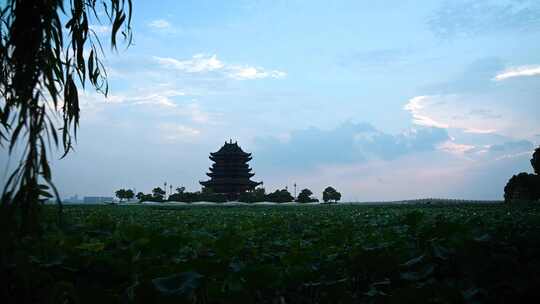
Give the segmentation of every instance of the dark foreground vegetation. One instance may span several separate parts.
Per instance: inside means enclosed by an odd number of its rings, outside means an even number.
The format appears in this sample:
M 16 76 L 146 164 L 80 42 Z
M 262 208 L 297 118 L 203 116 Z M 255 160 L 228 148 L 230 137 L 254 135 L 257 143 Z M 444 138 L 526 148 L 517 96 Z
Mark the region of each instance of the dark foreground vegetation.
M 219 207 L 95 206 L 65 206 L 64 228 L 57 228 L 55 207 L 47 206 L 43 238 L 25 238 L 18 240 L 10 260 L 2 265 L 0 296 L 6 303 L 292 303 L 540 303 L 540 205 L 477 204 L 473 205 L 452 205 L 360 206 L 356 205 Z

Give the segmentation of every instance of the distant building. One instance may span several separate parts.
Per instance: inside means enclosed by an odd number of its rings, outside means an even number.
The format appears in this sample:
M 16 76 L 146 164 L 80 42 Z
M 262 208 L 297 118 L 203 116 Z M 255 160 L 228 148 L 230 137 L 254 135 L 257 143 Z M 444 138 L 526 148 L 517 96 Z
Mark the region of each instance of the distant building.
M 250 178 L 254 176 L 247 163 L 251 160 L 251 153 L 245 153 L 236 142 L 234 144 L 231 139 L 230 143 L 225 142 L 225 145 L 221 147 L 218 152 L 210 153 L 210 158 L 214 163 L 207 174 L 211 180 L 199 182 L 202 186 L 210 189 L 215 193 L 225 194 L 229 200 L 236 200 L 240 194 L 246 191 L 252 190 L 262 183 L 253 181 Z
M 70 197 L 66 199 L 64 199 L 64 202 L 67 203 L 72 203 L 74 204 L 83 203 L 83 200 L 81 198 L 80 199 L 76 193 L 75 195 Z
M 99 196 L 85 196 L 83 200 L 84 203 L 87 204 L 96 204 L 108 202 L 112 202 L 113 201 L 113 197 Z

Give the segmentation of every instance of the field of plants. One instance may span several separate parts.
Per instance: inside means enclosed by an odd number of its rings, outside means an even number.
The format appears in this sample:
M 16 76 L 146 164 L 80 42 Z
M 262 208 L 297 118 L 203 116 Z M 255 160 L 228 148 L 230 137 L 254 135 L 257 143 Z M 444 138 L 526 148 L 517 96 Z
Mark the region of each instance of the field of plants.
M 513 206 L 498 204 L 418 205 L 337 205 L 312 206 L 234 206 L 224 207 L 184 206 L 178 207 L 156 206 L 64 206 L 64 224 L 59 228 L 55 221 L 56 209 L 46 205 L 46 222 L 42 239 L 20 239 L 12 259 L 3 273 L 7 280 L 2 284 L 0 297 L 11 303 L 344 303 L 540 303 L 540 204 Z

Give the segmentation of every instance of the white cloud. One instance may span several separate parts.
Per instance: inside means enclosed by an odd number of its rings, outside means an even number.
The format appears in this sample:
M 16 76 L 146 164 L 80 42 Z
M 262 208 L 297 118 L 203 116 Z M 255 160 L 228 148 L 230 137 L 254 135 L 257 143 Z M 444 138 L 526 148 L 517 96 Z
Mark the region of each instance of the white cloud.
M 489 100 L 485 101 L 479 98 L 475 99 L 469 96 L 451 95 L 429 95 L 427 96 L 417 96 L 410 99 L 403 109 L 410 112 L 412 116 L 412 122 L 417 125 L 449 129 L 459 129 L 466 133 L 479 134 L 489 134 L 499 132 L 513 123 L 510 119 L 499 115 L 477 115 L 476 112 L 486 112 L 478 109 L 484 102 L 488 107 L 493 107 L 493 103 Z
M 176 103 L 170 98 L 180 96 L 185 96 L 185 93 L 177 90 L 163 90 L 165 91 L 153 92 L 145 95 L 129 98 L 129 101 L 136 105 L 153 105 L 167 107 L 177 107 Z
M 153 59 L 160 65 L 166 68 L 173 69 L 189 73 L 206 73 L 216 71 L 221 71 L 225 77 L 232 78 L 238 80 L 246 80 L 270 78 L 277 79 L 286 77 L 287 73 L 282 71 L 274 70 L 267 70 L 263 68 L 244 65 L 227 64 L 218 59 L 216 55 L 196 54 L 191 59 L 183 60 L 179 60 L 172 58 L 160 57 L 154 56 Z
M 493 79 L 493 80 L 497 81 L 501 81 L 512 78 L 519 77 L 536 76 L 540 75 L 540 65 L 526 65 L 528 66 L 523 66 L 513 67 L 505 70 L 497 74 Z
M 506 159 L 509 159 L 521 157 L 525 156 L 527 157 L 531 155 L 531 152 L 529 151 L 523 151 L 525 152 L 521 152 L 510 154 L 505 154 L 496 158 L 497 162 L 498 161 Z
M 403 109 L 411 113 L 413 123 L 418 125 L 435 127 L 447 129 L 451 137 L 450 140 L 440 143 L 437 148 L 440 151 L 470 159 L 476 159 L 485 155 L 493 156 L 503 151 L 508 155 L 508 151 L 522 157 L 521 152 L 527 150 L 538 124 L 529 122 L 529 112 L 516 113 L 504 103 L 500 103 L 490 95 L 433 95 L 429 96 L 418 96 L 409 100 Z
M 437 147 L 439 150 L 454 154 L 461 155 L 471 151 L 475 149 L 475 146 L 471 145 L 463 144 L 459 144 L 451 140 L 449 140 L 443 143 L 442 143 Z
M 148 23 L 149 26 L 155 29 L 166 29 L 171 28 L 171 24 L 167 21 L 163 19 L 157 19 Z
M 272 78 L 277 79 L 285 77 L 287 74 L 284 72 L 275 70 L 267 71 L 261 68 L 252 67 L 246 66 L 242 67 L 238 66 L 232 66 L 228 69 L 230 70 L 229 77 L 240 80 L 258 79 L 267 78 Z
M 418 96 L 409 100 L 409 102 L 403 108 L 408 111 L 412 114 L 413 118 L 413 123 L 418 125 L 432 127 L 442 128 L 446 129 L 449 127 L 448 124 L 442 123 L 435 120 L 427 115 L 423 114 L 423 110 L 427 107 L 433 103 L 431 99 L 432 96 Z
M 221 69 L 225 66 L 219 59 L 218 60 L 216 55 L 209 56 L 202 54 L 195 54 L 191 59 L 187 60 L 179 60 L 172 58 L 153 57 L 160 65 L 164 67 L 178 70 L 190 73 L 200 73 L 213 71 Z
M 168 142 L 187 141 L 191 140 L 197 137 L 201 134 L 200 130 L 180 124 L 168 123 L 163 123 L 158 126 L 161 138 Z
M 106 97 L 104 97 L 105 102 L 116 104 L 125 102 L 127 98 L 123 95 L 111 94 Z
M 216 112 L 209 112 L 202 108 L 196 99 L 186 100 L 177 100 L 176 97 L 183 97 L 191 95 L 181 90 L 166 85 L 162 85 L 155 88 L 149 89 L 144 89 L 126 94 L 109 94 L 106 98 L 104 95 L 93 92 L 82 91 L 80 94 L 80 102 L 81 108 L 85 114 L 85 118 L 90 118 L 90 120 L 101 120 L 99 113 L 109 107 L 112 112 L 113 108 L 121 106 L 128 107 L 132 107 L 135 112 L 141 111 L 162 118 L 166 117 L 185 118 L 194 123 L 207 125 L 219 123 L 218 117 L 220 114 Z
M 464 129 L 465 134 L 466 133 L 479 134 L 491 134 L 496 132 L 496 129 L 481 129 L 471 128 L 468 128 Z

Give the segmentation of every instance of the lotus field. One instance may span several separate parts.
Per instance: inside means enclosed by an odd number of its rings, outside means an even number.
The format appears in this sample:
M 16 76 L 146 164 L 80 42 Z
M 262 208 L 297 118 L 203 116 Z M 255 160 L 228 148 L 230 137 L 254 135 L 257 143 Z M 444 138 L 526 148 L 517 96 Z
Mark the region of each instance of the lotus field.
M 353 205 L 337 204 L 313 206 L 97 206 L 64 206 L 63 227 L 56 225 L 56 207 L 45 206 L 46 222 L 42 239 L 20 239 L 15 258 L 8 271 L 9 283 L 5 283 L 17 302 L 74 303 L 501 303 L 540 303 L 540 206 L 536 204 L 515 206 L 497 204 L 409 205 Z

